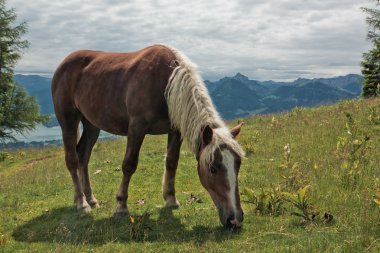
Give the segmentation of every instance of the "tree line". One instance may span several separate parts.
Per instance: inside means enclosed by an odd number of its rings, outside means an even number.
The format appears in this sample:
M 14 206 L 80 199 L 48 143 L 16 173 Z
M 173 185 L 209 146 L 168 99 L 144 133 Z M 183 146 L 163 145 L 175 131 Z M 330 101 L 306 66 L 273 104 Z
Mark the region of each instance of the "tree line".
M 372 97 L 380 95 L 380 19 L 379 0 L 376 0 L 376 8 L 361 8 L 367 15 L 366 21 L 369 27 L 367 38 L 372 44 L 372 48 L 368 52 L 363 54 L 363 59 L 361 63 L 363 78 L 364 76 L 362 93 L 363 97 Z

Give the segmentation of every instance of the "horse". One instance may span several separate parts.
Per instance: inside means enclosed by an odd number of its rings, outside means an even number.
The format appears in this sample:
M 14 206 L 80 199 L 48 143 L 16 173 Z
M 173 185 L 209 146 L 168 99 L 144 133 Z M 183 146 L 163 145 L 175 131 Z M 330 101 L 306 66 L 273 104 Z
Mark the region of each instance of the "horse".
M 153 135 L 168 134 L 165 167 L 162 184 L 162 194 L 168 208 L 179 208 L 175 193 L 175 177 L 182 141 L 186 139 L 198 162 L 197 169 L 201 184 L 209 193 L 218 211 L 220 222 L 227 227 L 241 227 L 244 215 L 240 202 L 238 183 L 238 174 L 244 152 L 235 139 L 240 132 L 241 124 L 228 129 L 216 110 L 195 65 L 185 55 L 175 48 L 165 44 L 156 44 L 134 52 L 119 53 L 85 50 L 73 52 L 64 59 L 55 71 L 52 82 L 52 91 L 55 113 L 62 130 L 66 165 L 71 175 L 74 186 L 74 203 L 80 211 L 87 213 L 93 208 L 100 207 L 92 192 L 88 172 L 88 164 L 92 150 L 101 130 L 117 135 L 127 136 L 127 147 L 122 166 L 123 177 L 116 195 L 117 207 L 114 215 L 118 218 L 129 214 L 127 204 L 129 183 L 137 167 L 139 154 L 145 135 Z M 79 127 L 80 121 L 83 127 L 81 137 Z

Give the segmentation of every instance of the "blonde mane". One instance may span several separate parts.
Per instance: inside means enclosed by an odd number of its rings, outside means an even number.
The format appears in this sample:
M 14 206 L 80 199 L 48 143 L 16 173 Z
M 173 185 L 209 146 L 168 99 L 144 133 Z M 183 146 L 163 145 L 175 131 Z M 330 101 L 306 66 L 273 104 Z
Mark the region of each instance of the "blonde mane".
M 213 138 L 211 143 L 205 147 L 199 159 L 201 166 L 209 166 L 212 162 L 214 158 L 213 156 L 215 149 L 219 148 L 221 144 L 225 144 L 230 148 L 238 155 L 244 157 L 244 152 L 240 146 L 233 138 L 229 130 L 219 115 L 214 106 L 207 90 L 200 76 L 198 75 L 196 67 L 191 61 L 178 50 L 170 46 L 164 45 L 172 51 L 176 57 L 175 68 L 172 73 L 165 91 L 165 96 L 168 106 L 168 111 L 172 126 L 180 131 L 183 138 L 186 138 L 189 146 L 194 153 L 197 153 L 201 144 L 203 128 L 208 125 L 213 129 Z

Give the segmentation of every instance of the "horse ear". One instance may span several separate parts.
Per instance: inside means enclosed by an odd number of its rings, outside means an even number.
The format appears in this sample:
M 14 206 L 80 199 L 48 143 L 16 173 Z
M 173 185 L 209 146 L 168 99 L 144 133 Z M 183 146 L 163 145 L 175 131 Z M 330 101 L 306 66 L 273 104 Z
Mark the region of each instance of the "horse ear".
M 202 141 L 204 146 L 209 145 L 207 144 L 211 143 L 213 135 L 213 131 L 209 125 L 208 125 L 203 129 L 202 136 Z
M 236 126 L 230 129 L 230 132 L 234 139 L 237 137 L 240 132 L 241 128 L 241 127 L 246 123 L 242 122 L 240 123 Z

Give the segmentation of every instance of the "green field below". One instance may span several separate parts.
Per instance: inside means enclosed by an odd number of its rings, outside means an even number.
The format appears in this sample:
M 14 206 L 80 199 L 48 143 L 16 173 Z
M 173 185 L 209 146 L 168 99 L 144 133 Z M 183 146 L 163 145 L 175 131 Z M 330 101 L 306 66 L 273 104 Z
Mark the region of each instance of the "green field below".
M 196 159 L 184 143 L 181 153 L 176 180 L 177 197 L 181 204 L 180 209 L 165 209 L 161 191 L 161 185 L 166 149 L 166 136 L 147 136 L 142 147 L 138 168 L 130 183 L 128 204 L 133 219 L 114 220 L 112 216 L 116 206 L 115 195 L 121 180 L 121 166 L 127 142 L 126 138 L 98 142 L 94 148 L 89 165 L 90 177 L 94 194 L 101 204 L 88 215 L 80 215 L 73 204 L 73 184 L 65 166 L 63 147 L 8 151 L 0 165 L 0 252 L 257 252 L 380 252 L 380 206 L 376 202 L 376 194 L 380 194 L 380 99 L 346 101 L 332 105 L 309 109 L 297 108 L 288 113 L 250 117 L 246 119 L 238 140 L 247 152 L 239 173 L 239 185 L 245 218 L 243 228 L 238 231 L 230 231 L 221 226 L 216 210 L 209 195 L 200 183 L 196 168 Z M 308 221 L 291 213 L 300 211 L 284 198 L 283 191 L 295 196 L 305 185 L 311 185 L 307 194 L 310 212 L 316 215 Z M 233 126 L 237 121 L 228 123 Z

